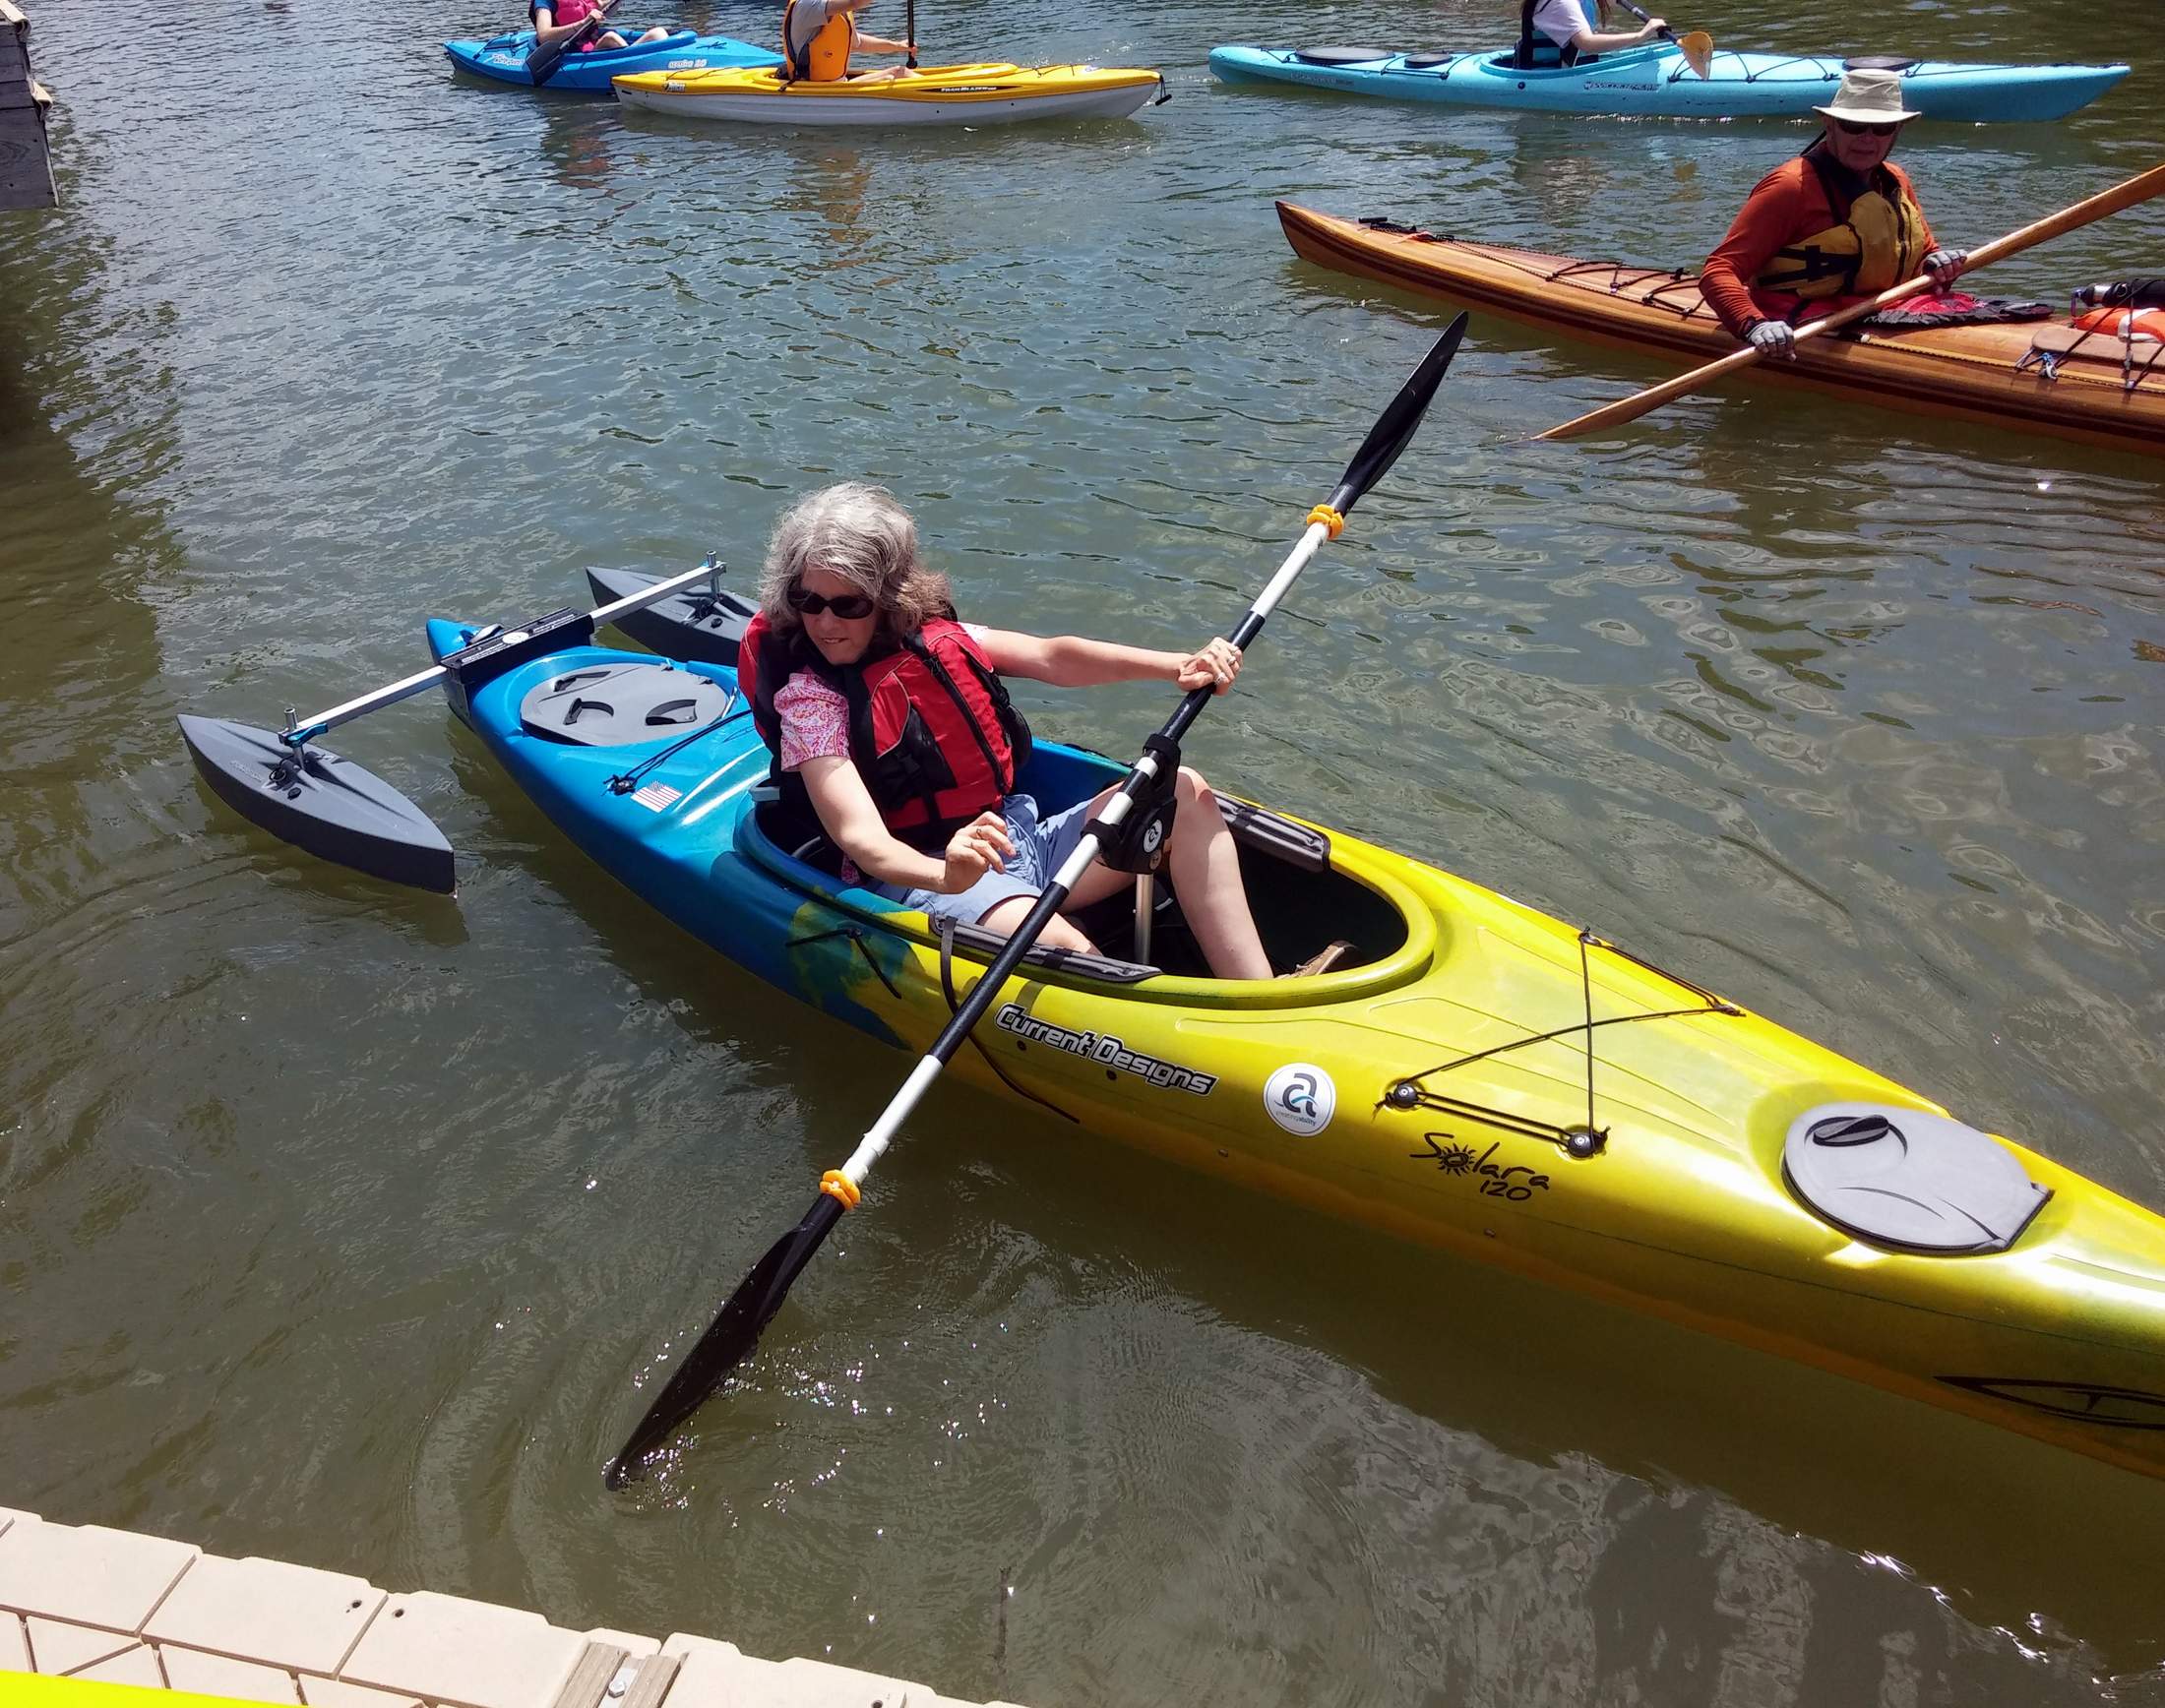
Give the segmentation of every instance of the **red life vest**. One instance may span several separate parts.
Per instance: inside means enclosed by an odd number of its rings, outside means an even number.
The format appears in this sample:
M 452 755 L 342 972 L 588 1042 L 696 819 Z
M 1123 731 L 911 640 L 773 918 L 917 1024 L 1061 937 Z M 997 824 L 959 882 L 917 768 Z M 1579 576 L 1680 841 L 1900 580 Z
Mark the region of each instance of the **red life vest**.
M 739 645 L 738 683 L 773 760 L 770 775 L 783 790 L 784 802 L 810 811 L 800 778 L 779 768 L 780 727 L 773 697 L 797 670 L 807 670 L 841 694 L 847 705 L 850 754 L 889 830 L 911 845 L 930 850 L 943 848 L 954 831 L 1009 795 L 1031 750 L 1031 734 L 982 649 L 958 621 L 937 618 L 882 655 L 843 669 L 829 665 L 800 630 L 777 636 L 762 612 L 752 619 Z

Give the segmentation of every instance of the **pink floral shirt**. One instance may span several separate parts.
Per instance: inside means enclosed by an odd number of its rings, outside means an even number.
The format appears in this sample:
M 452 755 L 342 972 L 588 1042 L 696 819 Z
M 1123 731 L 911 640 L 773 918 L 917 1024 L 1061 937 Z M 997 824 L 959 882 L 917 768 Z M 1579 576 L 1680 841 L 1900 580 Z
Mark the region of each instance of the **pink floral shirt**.
M 843 696 L 808 671 L 794 671 L 775 696 L 773 705 L 780 728 L 779 767 L 785 772 L 798 770 L 810 760 L 829 757 L 849 758 L 847 705 Z M 981 645 L 987 632 L 982 626 L 963 623 L 962 629 Z

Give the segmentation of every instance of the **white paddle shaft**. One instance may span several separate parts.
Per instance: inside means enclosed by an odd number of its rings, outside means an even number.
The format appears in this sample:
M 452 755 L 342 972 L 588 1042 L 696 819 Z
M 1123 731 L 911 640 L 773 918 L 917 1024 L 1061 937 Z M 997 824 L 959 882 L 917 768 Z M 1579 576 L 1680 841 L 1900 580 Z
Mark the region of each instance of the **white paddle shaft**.
M 839 1171 L 853 1185 L 860 1188 L 900 1128 L 943 1069 L 943 1060 L 928 1053 L 919 1062 Z M 1255 628 L 1268 618 L 1330 533 L 1326 522 L 1312 522 L 1251 607 L 1242 627 Z M 1056 874 L 1051 886 L 1069 893 L 1096 859 L 1102 843 L 1097 831 L 1086 832 Z M 1117 791 L 1095 817 L 1107 829 L 1116 829 L 1134 811 L 1134 796 Z M 1133 768 L 1155 781 L 1158 762 L 1154 753 L 1144 752 Z

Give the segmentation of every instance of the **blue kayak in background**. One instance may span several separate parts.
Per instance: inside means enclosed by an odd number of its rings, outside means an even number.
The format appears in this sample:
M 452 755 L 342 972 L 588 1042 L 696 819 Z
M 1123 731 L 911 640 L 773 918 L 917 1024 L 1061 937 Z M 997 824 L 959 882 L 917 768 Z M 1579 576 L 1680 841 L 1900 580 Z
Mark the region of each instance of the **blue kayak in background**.
M 781 63 L 779 54 L 728 36 L 702 36 L 681 29 L 663 38 L 619 49 L 568 54 L 546 85 L 548 89 L 612 94 L 612 77 L 635 72 L 773 67 Z M 536 40 L 531 30 L 509 32 L 484 40 L 454 40 L 443 43 L 445 53 L 456 69 L 497 82 L 532 88 L 525 63 Z M 646 30 L 646 25 L 614 26 L 631 40 Z
M 1356 48 L 1270 49 L 1240 45 L 1217 46 L 1208 57 L 1211 71 L 1225 83 L 1282 83 L 1395 99 L 1499 108 L 1629 116 L 1719 118 L 1807 116 L 1830 98 L 1845 67 L 1842 58 L 1715 52 L 1704 80 L 1691 71 L 1675 42 L 1655 41 L 1565 66 L 1518 68 L 1512 49 L 1446 54 Z M 1875 59 L 1866 63 L 1901 70 L 1903 98 L 1910 108 L 1929 118 L 1975 123 L 2060 119 L 2096 98 L 2129 74 L 2128 65 L 2010 65 Z

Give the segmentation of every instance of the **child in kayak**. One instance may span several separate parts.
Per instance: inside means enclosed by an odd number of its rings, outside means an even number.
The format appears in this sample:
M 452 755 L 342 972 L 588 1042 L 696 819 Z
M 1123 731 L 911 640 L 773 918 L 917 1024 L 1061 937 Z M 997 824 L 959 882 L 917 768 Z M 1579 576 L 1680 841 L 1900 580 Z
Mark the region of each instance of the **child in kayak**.
M 573 34 L 593 15 L 606 12 L 606 7 L 595 0 L 536 0 L 529 8 L 529 16 L 534 29 L 538 45 L 545 45 Z M 620 31 L 605 26 L 582 44 L 580 51 L 599 51 L 620 49 L 631 44 Z M 642 43 L 664 38 L 671 32 L 663 27 L 652 27 L 636 39 Z
M 1533 66 L 1537 34 L 1556 44 L 1562 65 L 1569 67 L 1598 53 L 1636 46 L 1655 37 L 1665 26 L 1665 20 L 1655 16 L 1638 30 L 1610 31 L 1596 29 L 1583 0 L 1523 0 L 1516 64 L 1522 69 Z M 1608 0 L 1596 0 L 1600 23 L 1605 27 L 1608 21 Z
M 1223 693 L 1240 673 L 1241 652 L 1222 638 L 1191 652 L 1153 650 L 1074 637 L 1043 638 L 957 622 L 947 579 L 921 563 L 912 518 L 883 488 L 847 482 L 810 494 L 784 514 L 769 545 L 759 609 L 739 648 L 739 681 L 786 797 L 805 804 L 868 888 L 930 916 L 1012 936 L 1112 790 L 1041 819 L 1036 800 L 1014 787 L 1030 748 L 1029 730 L 1009 702 L 1001 672 L 1069 688 L 1149 679 Z M 1183 766 L 1166 863 L 1189 926 L 1216 977 L 1269 979 L 1272 975 L 1250 911 L 1233 837 L 1203 775 Z M 1118 894 L 1133 877 L 1096 863 L 1075 884 L 1064 914 Z M 1067 918 L 1054 918 L 1041 938 L 1047 946 L 1093 953 L 1091 942 Z
M 1701 273 L 1701 294 L 1731 334 L 1771 355 L 1795 357 L 1794 325 L 1926 273 L 1943 291 L 1965 270 L 1967 252 L 1941 247 L 1933 235 L 1907 174 L 1887 160 L 1902 126 L 1918 115 L 1903 105 L 1900 73 L 1886 69 L 1846 69 L 1831 103 L 1813 109 L 1823 116 L 1823 132 L 1802 152 L 1760 180 Z
M 852 51 L 907 54 L 913 62 L 916 51 L 914 41 L 895 41 L 860 31 L 853 16 L 871 0 L 786 0 L 782 25 L 782 50 L 786 62 L 784 72 L 789 81 L 829 82 L 892 80 L 915 75 L 908 67 L 892 67 L 877 71 L 852 73 L 848 68 Z

